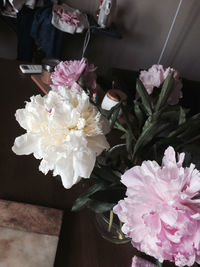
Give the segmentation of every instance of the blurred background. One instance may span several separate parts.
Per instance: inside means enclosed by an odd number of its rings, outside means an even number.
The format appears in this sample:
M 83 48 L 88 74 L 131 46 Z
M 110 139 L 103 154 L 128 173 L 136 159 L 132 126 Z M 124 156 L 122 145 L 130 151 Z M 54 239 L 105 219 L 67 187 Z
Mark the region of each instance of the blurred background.
M 120 34 L 123 38 L 117 38 L 109 36 L 105 34 L 92 34 L 85 55 L 88 59 L 90 63 L 94 63 L 98 68 L 100 73 L 104 73 L 111 68 L 117 68 L 133 70 L 146 69 L 152 65 L 157 63 L 163 46 L 178 5 L 180 0 L 167 0 L 163 1 L 157 0 L 117 0 L 117 4 L 116 13 L 113 19 L 115 26 L 115 33 Z M 181 76 L 188 79 L 200 81 L 200 0 L 183 0 L 183 2 L 165 52 L 160 63 L 166 67 L 170 66 L 179 70 Z M 17 36 L 14 28 L 5 20 L 4 16 L 1 15 L 0 24 L 0 58 L 17 59 Z M 61 60 L 77 59 L 81 58 L 85 36 L 85 32 L 78 34 L 71 34 L 65 33 L 64 38 L 61 56 Z M 64 0 L 60 3 L 65 3 L 90 15 L 95 17 L 95 13 L 99 6 L 99 0 Z

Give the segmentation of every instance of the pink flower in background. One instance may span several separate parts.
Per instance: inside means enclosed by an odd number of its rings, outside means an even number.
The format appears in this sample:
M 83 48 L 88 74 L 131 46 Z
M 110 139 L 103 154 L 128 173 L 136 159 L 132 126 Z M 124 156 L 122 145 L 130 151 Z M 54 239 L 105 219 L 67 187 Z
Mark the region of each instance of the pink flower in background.
M 75 82 L 77 82 L 82 73 L 85 69 L 87 65 L 86 61 L 84 58 L 80 61 L 77 61 L 79 60 L 61 62 L 56 66 L 55 70 L 52 74 L 51 77 L 53 85 L 62 85 L 67 86 L 70 90 L 71 88 Z
M 174 80 L 175 78 L 174 84 L 174 88 L 168 100 L 168 104 L 169 104 L 173 105 L 178 103 L 180 98 L 182 98 L 182 93 L 181 91 L 182 87 L 182 83 L 179 77 L 179 76 L 178 72 L 174 70 L 175 69 L 169 67 L 166 69 L 164 69 L 162 65 L 154 65 L 146 71 L 145 70 L 140 72 L 140 74 L 139 78 L 142 82 L 148 93 L 148 94 L 152 94 L 153 92 L 154 87 L 160 87 L 169 74 L 174 71 Z
M 131 267 L 156 267 L 156 265 L 148 261 L 137 256 L 134 256 L 132 260 L 132 264 Z
M 82 89 L 80 85 L 77 82 L 82 74 L 83 74 L 83 79 L 85 84 L 88 88 L 89 89 L 94 90 L 96 87 L 96 76 L 95 72 L 96 68 L 92 65 L 88 65 L 88 64 L 85 58 L 81 60 L 67 61 L 61 62 L 56 66 L 55 70 L 52 74 L 51 77 L 53 85 L 52 86 L 52 90 L 56 90 L 57 86 L 65 86 L 69 89 L 71 89 L 75 91 L 79 91 Z
M 170 146 L 165 152 L 162 162 L 162 167 L 155 161 L 144 161 L 141 166 L 136 166 L 126 171 L 122 178 L 122 183 L 127 187 L 126 198 L 122 200 L 114 207 L 114 211 L 123 223 L 122 231 L 131 238 L 133 246 L 142 251 L 156 258 L 161 262 L 164 260 L 174 261 L 177 266 L 192 266 L 195 262 L 200 262 L 200 201 L 199 197 L 200 187 L 200 173 L 192 163 L 189 167 L 183 167 L 184 153 L 179 154 L 177 162 L 174 149 Z

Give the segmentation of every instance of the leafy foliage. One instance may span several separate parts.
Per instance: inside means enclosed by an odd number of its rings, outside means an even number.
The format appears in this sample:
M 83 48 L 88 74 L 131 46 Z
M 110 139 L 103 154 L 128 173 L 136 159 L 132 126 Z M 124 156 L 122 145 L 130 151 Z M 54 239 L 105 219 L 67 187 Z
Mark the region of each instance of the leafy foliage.
M 177 152 L 188 152 L 191 156 L 193 161 L 200 159 L 200 114 L 197 114 L 192 117 L 188 116 L 188 111 L 179 105 L 168 105 L 167 101 L 173 89 L 174 80 L 172 72 L 166 79 L 161 87 L 156 89 L 156 93 L 149 96 L 141 81 L 137 79 L 136 89 L 139 99 L 133 101 L 131 105 L 127 105 L 121 101 L 109 111 L 101 110 L 102 114 L 107 117 L 110 123 L 111 131 L 108 137 L 114 142 L 113 146 L 108 151 L 104 151 L 97 159 L 95 167 L 91 175 L 90 180 L 91 185 L 87 192 L 83 193 L 76 201 L 72 209 L 74 211 L 87 207 L 98 213 L 110 210 L 120 199 L 124 198 L 126 189 L 124 185 L 120 182 L 120 178 L 126 169 L 138 164 L 141 164 L 143 160 L 155 160 L 161 163 L 161 159 L 165 150 L 169 145 L 174 147 Z M 121 110 L 123 115 L 119 116 Z M 114 135 L 114 130 L 117 135 Z

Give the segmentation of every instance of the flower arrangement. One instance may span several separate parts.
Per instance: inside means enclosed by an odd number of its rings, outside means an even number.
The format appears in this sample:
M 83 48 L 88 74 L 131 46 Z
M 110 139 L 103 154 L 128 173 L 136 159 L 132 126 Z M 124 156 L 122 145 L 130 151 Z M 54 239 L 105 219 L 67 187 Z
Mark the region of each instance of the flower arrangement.
M 199 229 L 199 208 L 200 174 L 193 164 L 188 167 L 188 158 L 192 159 L 194 163 L 199 160 L 200 128 L 200 113 L 190 117 L 189 111 L 183 108 L 178 102 L 182 95 L 181 89 L 182 84 L 177 71 L 171 68 L 164 69 L 162 65 L 155 65 L 147 71 L 142 71 L 136 84 L 137 97 L 126 104 L 120 99 L 119 103 L 110 110 L 104 110 L 94 105 L 94 94 L 96 86 L 95 66 L 89 64 L 83 59 L 79 61 L 66 61 L 59 64 L 52 75 L 53 89 L 45 96 L 33 96 L 23 109 L 16 111 L 16 118 L 27 133 L 15 139 L 13 150 L 18 155 L 33 153 L 36 158 L 41 160 L 39 169 L 45 174 L 49 171 L 53 171 L 53 176 L 60 175 L 64 188 L 69 188 L 77 182 L 88 182 L 88 190 L 81 195 L 73 205 L 72 210 L 76 211 L 82 208 L 87 207 L 98 213 L 114 211 L 123 223 L 120 233 L 129 236 L 132 240 L 133 246 L 161 261 L 170 260 L 181 266 L 187 265 L 191 266 L 195 261 L 199 261 L 200 250 Z M 175 151 L 180 153 L 176 162 Z M 186 160 L 183 159 L 186 152 Z M 91 178 L 86 180 L 80 178 Z

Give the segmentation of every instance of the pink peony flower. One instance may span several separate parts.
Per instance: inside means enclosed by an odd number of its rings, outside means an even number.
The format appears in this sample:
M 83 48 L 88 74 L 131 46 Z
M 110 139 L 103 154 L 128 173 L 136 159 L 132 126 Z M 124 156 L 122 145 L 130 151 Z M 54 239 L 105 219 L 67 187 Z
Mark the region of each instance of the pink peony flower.
M 156 161 L 144 161 L 141 166 L 136 166 L 126 171 L 122 178 L 122 182 L 127 188 L 125 200 L 120 200 L 118 204 L 114 207 L 114 211 L 123 223 L 122 231 L 131 238 L 133 246 L 149 255 L 153 256 L 161 262 L 164 260 L 174 261 L 177 266 L 191 266 L 196 262 L 200 263 L 200 201 L 199 197 L 200 187 L 200 173 L 192 163 L 189 167 L 183 167 L 184 153 L 181 153 L 178 157 L 178 161 L 176 161 L 175 150 L 170 146 L 165 152 L 162 162 L 162 167 Z
M 137 256 L 134 256 L 132 260 L 132 264 L 131 267 L 156 267 L 156 265 L 148 261 Z
M 77 82 L 81 75 L 83 74 L 83 76 L 85 84 L 88 88 L 89 89 L 94 90 L 96 87 L 96 74 L 94 73 L 96 69 L 93 65 L 88 65 L 86 61 L 87 60 L 83 58 L 82 60 L 78 61 L 79 60 L 61 62 L 56 66 L 55 70 L 52 74 L 51 76 L 52 82 L 52 90 L 56 90 L 57 86 L 65 86 L 70 89 L 78 91 L 82 90 L 81 89 L 81 87 Z
M 174 71 L 174 77 L 175 81 L 174 84 L 174 88 L 168 100 L 168 104 L 173 105 L 178 103 L 180 98 L 182 98 L 182 93 L 181 91 L 182 87 L 182 83 L 179 77 L 179 76 L 178 72 L 174 70 L 175 69 L 169 67 L 166 69 L 164 69 L 162 65 L 154 65 L 147 71 L 141 71 L 139 77 L 142 82 L 148 93 L 148 94 L 152 94 L 154 87 L 160 87 L 169 74 Z
M 56 67 L 54 72 L 52 73 L 51 77 L 53 85 L 64 85 L 71 89 L 71 88 L 76 81 L 78 81 L 78 80 L 82 73 L 85 69 L 87 64 L 86 65 L 86 61 L 84 58 L 80 61 L 76 60 L 72 61 L 64 61 L 66 62 L 61 61 Z

